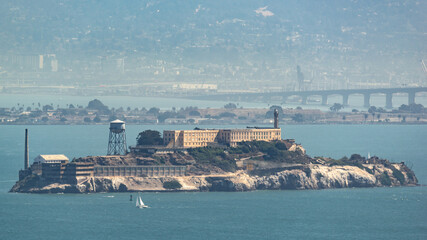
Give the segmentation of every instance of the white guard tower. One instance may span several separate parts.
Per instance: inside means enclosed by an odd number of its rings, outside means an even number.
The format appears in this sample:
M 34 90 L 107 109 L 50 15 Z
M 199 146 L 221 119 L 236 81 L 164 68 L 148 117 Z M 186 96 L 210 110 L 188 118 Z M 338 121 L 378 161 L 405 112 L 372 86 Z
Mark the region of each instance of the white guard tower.
M 125 131 L 125 122 L 122 121 L 117 119 L 111 122 L 110 123 L 110 129 L 108 146 L 108 150 L 107 155 L 123 155 L 127 154 L 126 136 Z

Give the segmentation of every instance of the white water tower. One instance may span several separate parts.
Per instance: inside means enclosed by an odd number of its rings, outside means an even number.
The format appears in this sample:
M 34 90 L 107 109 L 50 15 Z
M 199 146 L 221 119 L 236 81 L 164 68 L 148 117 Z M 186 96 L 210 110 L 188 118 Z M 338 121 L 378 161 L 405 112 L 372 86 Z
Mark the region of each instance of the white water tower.
M 108 146 L 108 150 L 107 155 L 123 155 L 127 154 L 126 136 L 125 131 L 125 122 L 122 121 L 117 119 L 111 122 L 110 123 L 110 129 Z

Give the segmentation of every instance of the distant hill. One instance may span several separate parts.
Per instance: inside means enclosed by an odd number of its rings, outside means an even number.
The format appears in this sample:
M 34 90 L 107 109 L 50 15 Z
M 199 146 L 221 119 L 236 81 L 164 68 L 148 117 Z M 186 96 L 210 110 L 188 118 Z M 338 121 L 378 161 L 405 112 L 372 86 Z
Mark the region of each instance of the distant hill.
M 425 13 L 427 4 L 423 1 L 340 1 L 334 0 L 325 2 L 297 0 L 289 1 L 229 1 L 225 0 L 211 1 L 86 1 L 78 0 L 48 1 L 17 1 L 3 1 L 0 16 L 1 37 L 2 43 L 0 47 L 3 54 L 9 51 L 20 52 L 34 51 L 55 52 L 76 52 L 80 54 L 102 54 L 105 50 L 131 53 L 135 50 L 145 52 L 161 51 L 182 51 L 187 48 L 207 47 L 223 49 L 236 48 L 243 52 L 253 50 L 272 52 L 284 52 L 294 45 L 313 45 L 317 42 L 327 41 L 342 42 L 351 48 L 365 48 L 371 45 L 384 50 L 398 47 L 403 50 L 420 50 L 425 47 L 420 40 L 424 40 L 427 28 Z M 189 50 L 183 52 L 190 56 L 193 53 Z
M 324 71 L 336 65 L 343 71 L 366 71 L 375 75 L 385 67 L 384 73 L 421 70 L 418 61 L 427 55 L 426 43 L 427 21 L 425 14 L 427 7 L 426 1 L 409 1 L 397 0 L 379 1 L 359 0 L 343 1 L 339 0 L 321 1 L 296 0 L 278 1 L 219 0 L 215 1 L 133 1 L 55 0 L 28 1 L 4 0 L 0 9 L 0 53 L 3 57 L 8 55 L 55 54 L 60 60 L 59 69 L 65 65 L 80 64 L 82 69 L 89 68 L 102 58 L 126 59 L 126 66 L 130 69 L 144 68 L 140 65 L 156 65 L 160 61 L 170 62 L 169 69 L 160 69 L 160 73 L 182 65 L 198 74 L 235 76 L 241 66 L 257 67 L 249 78 L 260 78 L 283 79 L 286 72 L 302 63 L 304 70 Z M 208 64 L 231 65 L 222 71 L 200 68 Z M 277 69 L 288 67 L 285 73 L 277 73 Z

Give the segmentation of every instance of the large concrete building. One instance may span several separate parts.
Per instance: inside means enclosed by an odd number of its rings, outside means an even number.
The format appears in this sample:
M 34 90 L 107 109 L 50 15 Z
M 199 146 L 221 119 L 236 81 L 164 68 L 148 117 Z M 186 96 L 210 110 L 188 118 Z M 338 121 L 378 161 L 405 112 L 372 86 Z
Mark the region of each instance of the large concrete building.
M 264 141 L 281 140 L 281 128 L 265 128 L 253 127 L 255 128 L 237 129 L 207 129 L 185 130 L 165 130 L 163 133 L 164 145 L 169 148 L 185 148 L 202 147 L 217 143 L 232 146 L 236 146 L 238 142 L 249 141 Z
M 202 147 L 217 143 L 218 144 L 224 144 L 230 146 L 236 146 L 238 142 L 249 141 L 272 141 L 281 139 L 281 130 L 278 126 L 278 111 L 274 110 L 274 128 L 262 127 L 248 127 L 245 129 L 206 129 L 184 130 L 167 130 L 163 131 L 163 137 L 164 145 L 168 148 L 187 148 Z

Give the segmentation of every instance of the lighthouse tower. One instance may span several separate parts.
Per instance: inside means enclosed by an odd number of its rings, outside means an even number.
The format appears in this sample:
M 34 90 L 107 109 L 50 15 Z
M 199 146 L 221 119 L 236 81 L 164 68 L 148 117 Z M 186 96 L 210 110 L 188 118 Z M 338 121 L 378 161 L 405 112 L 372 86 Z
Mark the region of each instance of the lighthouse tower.
M 117 119 L 111 122 L 110 123 L 110 129 L 108 146 L 108 150 L 107 155 L 123 155 L 127 154 L 126 136 L 125 129 L 125 122 L 122 121 Z

